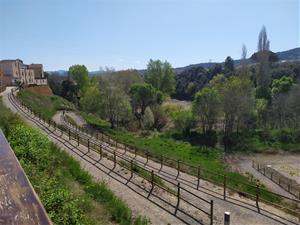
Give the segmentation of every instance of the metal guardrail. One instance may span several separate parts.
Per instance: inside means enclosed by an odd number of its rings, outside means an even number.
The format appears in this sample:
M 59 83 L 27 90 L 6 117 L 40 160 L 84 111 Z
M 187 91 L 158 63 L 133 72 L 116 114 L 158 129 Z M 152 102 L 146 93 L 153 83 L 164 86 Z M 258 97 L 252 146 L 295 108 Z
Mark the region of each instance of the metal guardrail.
M 43 206 L 28 179 L 25 173 L 11 148 L 8 143 L 0 128 L 0 173 L 1 177 L 0 188 L 1 192 L 0 197 L 0 224 L 13 224 L 28 225 L 37 224 L 50 225 L 52 224 Z

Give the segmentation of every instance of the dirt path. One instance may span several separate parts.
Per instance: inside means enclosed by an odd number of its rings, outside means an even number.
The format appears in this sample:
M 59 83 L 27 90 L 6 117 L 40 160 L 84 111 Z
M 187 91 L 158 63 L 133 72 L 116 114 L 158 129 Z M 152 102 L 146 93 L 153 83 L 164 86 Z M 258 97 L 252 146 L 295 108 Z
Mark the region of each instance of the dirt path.
M 240 197 L 236 194 L 232 195 L 236 199 L 230 199 L 231 202 L 226 202 L 221 198 L 223 189 L 205 181 L 201 181 L 201 191 L 195 190 L 195 186 L 197 186 L 197 179 L 194 177 L 184 173 L 181 173 L 178 179 L 176 179 L 177 175 L 177 171 L 172 168 L 164 166 L 160 172 L 160 164 L 157 163 L 150 160 L 146 164 L 146 159 L 139 156 L 135 157 L 133 153 L 127 152 L 126 155 L 128 155 L 128 159 L 132 159 L 134 158 L 138 161 L 140 165 L 144 165 L 148 170 L 153 170 L 161 176 L 168 180 L 172 182 L 180 182 L 191 191 L 197 195 L 209 199 L 213 199 L 216 205 L 215 214 L 217 218 L 216 224 L 221 224 L 219 217 L 221 219 L 225 210 L 231 211 L 233 216 L 238 220 L 232 222 L 232 224 L 239 224 L 239 220 L 246 219 L 245 224 L 269 224 L 269 222 L 267 221 L 262 222 L 257 214 L 257 216 L 252 215 L 249 211 L 249 209 L 251 210 L 255 212 L 255 207 L 251 207 L 249 208 L 249 204 L 253 206 L 254 202 L 248 199 Z M 266 209 L 277 214 L 277 215 L 281 215 L 281 213 L 277 212 L 278 210 L 263 204 L 262 208 Z M 60 119 L 56 121 L 62 123 L 61 119 L 60 115 L 56 117 Z M 288 218 L 288 215 L 283 215 L 283 218 Z M 270 224 L 277 224 L 273 220 Z M 118 150 L 122 153 L 122 150 L 118 149 L 113 150 Z M 243 209 L 244 206 L 248 209 Z
M 285 158 L 290 158 L 292 157 L 293 164 L 300 164 L 300 156 L 298 155 L 291 156 L 287 155 L 273 155 L 255 154 L 247 156 L 245 155 L 239 155 L 235 154 L 237 155 L 231 155 L 227 156 L 226 160 L 233 168 L 235 170 L 243 174 L 250 173 L 270 190 L 274 192 L 293 199 L 296 199 L 296 197 L 285 190 L 275 183 L 269 179 L 268 179 L 262 174 L 252 167 L 252 160 L 254 160 L 260 163 L 273 165 L 277 163 L 280 161 L 281 164 L 288 165 L 288 162 L 286 162 Z
M 172 213 L 172 208 L 167 204 L 155 197 L 148 199 L 143 189 L 137 187 L 131 182 L 126 184 L 126 179 L 120 177 L 120 173 L 124 177 L 128 176 L 125 170 L 117 166 L 114 170 L 111 169 L 113 165 L 111 161 L 106 159 L 101 160 L 99 164 L 94 162 L 100 157 L 93 152 L 86 154 L 82 154 L 88 150 L 83 146 L 76 147 L 76 141 L 68 141 L 68 136 L 57 131 L 49 131 L 46 125 L 41 127 L 34 122 L 37 118 L 29 118 L 23 113 L 19 112 L 25 120 L 32 125 L 41 129 L 44 133 L 48 135 L 49 139 L 58 144 L 61 148 L 65 150 L 81 163 L 81 165 L 85 168 L 97 179 L 106 181 L 109 186 L 117 196 L 121 197 L 129 206 L 135 214 L 138 213 L 145 215 L 150 218 L 153 224 L 196 224 L 188 220 L 183 221 L 176 217 Z M 222 190 L 214 185 L 205 181 L 201 181 L 201 186 L 200 190 L 194 190 L 195 178 L 187 174 L 181 173 L 178 179 L 176 179 L 177 171 L 172 168 L 164 166 L 163 170 L 160 173 L 160 175 L 166 177 L 173 182 L 181 182 L 183 186 L 198 196 L 208 199 L 213 199 L 215 203 L 214 211 L 215 215 L 214 224 L 223 224 L 223 215 L 224 211 L 231 211 L 231 224 L 240 225 L 242 222 L 244 225 L 261 224 L 296 224 L 295 218 L 279 210 L 261 203 L 261 214 L 257 213 L 252 201 L 238 196 L 235 193 L 235 197 L 239 201 L 228 198 L 228 201 L 223 201 L 221 196 Z M 151 168 L 157 172 L 161 168 L 159 164 L 149 160 L 146 168 Z M 4 96 L 4 103 L 14 111 L 19 111 L 9 102 L 7 92 Z M 163 196 L 169 201 L 174 201 L 167 195 L 162 192 L 156 195 Z M 135 181 L 140 184 L 144 182 L 142 178 L 136 177 Z M 145 158 L 137 157 L 138 161 L 145 162 Z M 132 154 L 127 152 L 127 157 L 133 158 Z M 148 189 L 147 184 L 144 188 Z M 121 152 L 123 150 L 115 149 Z M 191 209 L 187 208 L 193 213 Z M 185 219 L 184 216 L 180 218 Z M 194 201 L 194 199 L 189 200 Z

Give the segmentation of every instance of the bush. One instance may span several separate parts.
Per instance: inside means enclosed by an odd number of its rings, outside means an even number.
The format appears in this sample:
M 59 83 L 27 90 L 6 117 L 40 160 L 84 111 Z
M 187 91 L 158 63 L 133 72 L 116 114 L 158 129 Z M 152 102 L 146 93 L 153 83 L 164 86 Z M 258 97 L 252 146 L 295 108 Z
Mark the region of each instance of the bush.
M 178 112 L 177 113 L 174 118 L 174 120 L 175 128 L 180 132 L 187 135 L 188 134 L 190 133 L 191 128 L 193 128 L 194 124 L 195 124 L 192 112 L 190 111 L 192 110 L 182 110 Z
M 279 130 L 275 133 L 275 137 L 278 142 L 286 144 L 292 143 L 294 142 L 293 137 L 293 135 L 291 131 L 290 130 L 282 129 L 283 130 Z

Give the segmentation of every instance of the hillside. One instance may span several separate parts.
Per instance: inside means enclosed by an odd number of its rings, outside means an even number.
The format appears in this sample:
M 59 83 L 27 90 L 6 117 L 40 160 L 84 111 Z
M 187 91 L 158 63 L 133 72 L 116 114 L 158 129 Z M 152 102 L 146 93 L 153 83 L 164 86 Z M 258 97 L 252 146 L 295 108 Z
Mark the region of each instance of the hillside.
M 280 52 L 276 52 L 276 53 L 278 56 L 280 61 L 295 60 L 300 60 L 300 47 L 296 48 Z M 224 63 L 222 62 L 204 62 L 206 63 L 202 63 L 192 64 L 187 66 L 174 68 L 174 69 L 177 74 L 180 73 L 185 70 L 188 69 L 195 67 L 202 67 L 208 69 L 212 68 L 216 63 Z M 68 71 L 66 70 L 59 70 L 55 71 L 47 71 L 48 73 L 52 75 L 54 74 L 62 76 L 66 76 L 68 75 Z M 88 73 L 90 76 L 101 75 L 106 74 L 100 71 L 92 71 Z M 143 70 L 138 70 L 142 75 L 145 73 L 145 69 L 141 69 Z M 240 60 L 234 60 L 234 62 L 237 66 L 240 62 Z M 253 61 L 249 58 L 248 60 L 247 58 L 247 63 L 253 63 Z
M 279 61 L 287 61 L 292 60 L 290 61 L 300 60 L 300 47 L 298 48 L 296 48 L 280 52 L 276 52 L 277 55 L 279 59 Z M 182 72 L 185 70 L 190 69 L 196 67 L 202 67 L 208 69 L 212 68 L 216 63 L 224 63 L 222 62 L 205 62 L 207 63 L 202 63 L 187 65 L 189 66 L 175 68 L 175 70 L 177 74 Z M 237 59 L 239 60 L 234 60 L 234 64 L 236 65 L 239 65 L 241 60 Z M 248 65 L 249 64 L 253 63 L 253 62 L 249 57 L 246 61 Z

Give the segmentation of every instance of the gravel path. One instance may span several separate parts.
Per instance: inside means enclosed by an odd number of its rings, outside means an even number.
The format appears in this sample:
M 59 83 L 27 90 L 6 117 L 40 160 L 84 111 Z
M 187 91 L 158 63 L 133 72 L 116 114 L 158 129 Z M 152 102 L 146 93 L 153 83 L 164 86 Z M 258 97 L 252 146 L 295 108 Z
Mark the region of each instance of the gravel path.
M 133 210 L 134 214 L 138 213 L 146 216 L 151 219 L 153 224 L 196 224 L 183 215 L 177 215 L 177 217 L 172 214 L 172 208 L 157 197 L 153 196 L 147 198 L 145 190 L 149 187 L 142 178 L 135 177 L 133 182 L 126 183 L 126 179 L 119 176 L 127 177 L 129 172 L 117 166 L 114 170 L 111 169 L 113 165 L 111 161 L 103 158 L 99 163 L 95 163 L 95 160 L 99 159 L 99 155 L 93 152 L 84 155 L 83 153 L 87 151 L 86 147 L 82 146 L 76 147 L 76 141 L 68 141 L 68 136 L 62 135 L 59 139 L 60 132 L 52 130 L 53 134 L 49 133 L 45 127 L 37 126 L 48 136 L 50 140 L 57 144 L 71 155 L 98 180 L 104 180 L 115 194 L 124 200 L 129 206 Z M 200 190 L 196 190 L 193 185 L 195 185 L 195 178 L 187 174 L 181 173 L 178 181 L 180 181 L 185 188 L 192 192 L 197 196 L 200 196 L 206 199 L 213 199 L 215 204 L 214 211 L 214 224 L 223 224 L 223 215 L 224 211 L 231 211 L 231 224 L 238 225 L 267 224 L 297 224 L 297 222 L 290 222 L 288 220 L 295 221 L 294 217 L 274 208 L 264 204 L 260 204 L 261 210 L 261 215 L 256 212 L 254 201 L 241 197 L 236 194 L 230 196 L 239 200 L 228 199 L 228 201 L 223 201 L 221 195 L 223 189 L 205 181 L 201 181 L 201 186 Z M 166 177 L 171 181 L 177 182 L 176 178 L 177 172 L 175 169 L 165 166 L 159 175 Z M 149 160 L 146 168 L 151 168 L 158 173 L 159 164 Z M 8 100 L 7 90 L 4 95 L 4 103 L 14 111 L 18 111 Z M 174 201 L 171 196 L 157 190 L 156 196 L 161 196 L 170 202 Z M 24 114 L 19 112 L 24 119 L 32 125 L 37 127 L 36 123 L 29 120 Z M 190 208 L 185 209 L 192 214 L 196 213 Z M 145 187 L 140 188 L 133 184 L 134 182 Z M 137 157 L 137 160 L 142 162 L 145 158 Z M 133 157 L 131 153 L 126 152 L 128 157 Z M 190 198 L 190 201 L 197 199 Z M 120 152 L 124 150 L 116 149 Z M 204 218 L 203 222 L 207 222 Z
M 294 199 L 296 199 L 294 195 L 291 194 L 269 179 L 252 167 L 252 160 L 254 160 L 260 163 L 264 162 L 264 164 L 273 164 L 276 157 L 277 156 L 268 156 L 268 160 L 263 160 L 265 156 L 258 154 L 256 155 L 247 156 L 243 155 L 230 155 L 226 157 L 226 161 L 233 167 L 233 169 L 238 171 L 239 172 L 244 174 L 249 173 L 251 174 L 263 184 L 270 190 L 281 195 Z M 284 159 L 285 156 L 281 156 L 281 163 L 285 164 Z M 293 156 L 294 160 L 299 160 L 299 156 Z
M 168 167 L 164 166 L 162 171 L 160 171 L 160 164 L 149 160 L 147 164 L 145 158 L 138 156 L 137 155 L 136 160 L 140 162 L 140 165 L 146 165 L 145 167 L 150 170 L 153 170 L 161 176 L 166 179 L 172 182 L 176 181 L 180 181 L 182 185 L 188 189 L 196 195 L 200 196 L 207 199 L 213 199 L 216 206 L 215 212 L 216 218 L 215 224 L 222 224 L 222 218 L 224 211 L 231 211 L 232 218 L 236 218 L 236 220 L 231 222 L 233 224 L 240 224 L 240 220 L 245 220 L 244 224 L 277 224 L 273 221 L 268 221 L 261 218 L 259 214 L 255 215 L 257 213 L 249 212 L 249 209 L 256 212 L 255 203 L 249 199 L 243 198 L 237 195 L 238 194 L 227 193 L 227 195 L 231 195 L 230 202 L 223 201 L 222 197 L 223 189 L 205 181 L 201 181 L 201 187 L 200 191 L 194 189 L 197 185 L 197 179 L 194 177 L 184 173 L 180 173 L 179 179 L 176 179 L 177 174 L 177 170 L 173 168 Z M 262 208 L 272 212 L 269 216 L 274 217 L 276 215 L 282 216 L 282 218 L 292 218 L 291 216 L 282 214 L 280 211 L 269 206 L 262 204 L 261 207 Z M 135 158 L 134 154 L 127 152 L 128 158 L 130 159 Z M 57 118 L 61 118 L 58 112 Z M 121 152 L 123 151 L 119 149 L 114 149 Z M 63 121 L 57 120 L 58 123 Z M 243 207 L 247 207 L 246 211 Z M 81 118 L 77 119 L 81 121 Z M 266 212 L 265 217 L 268 213 Z

